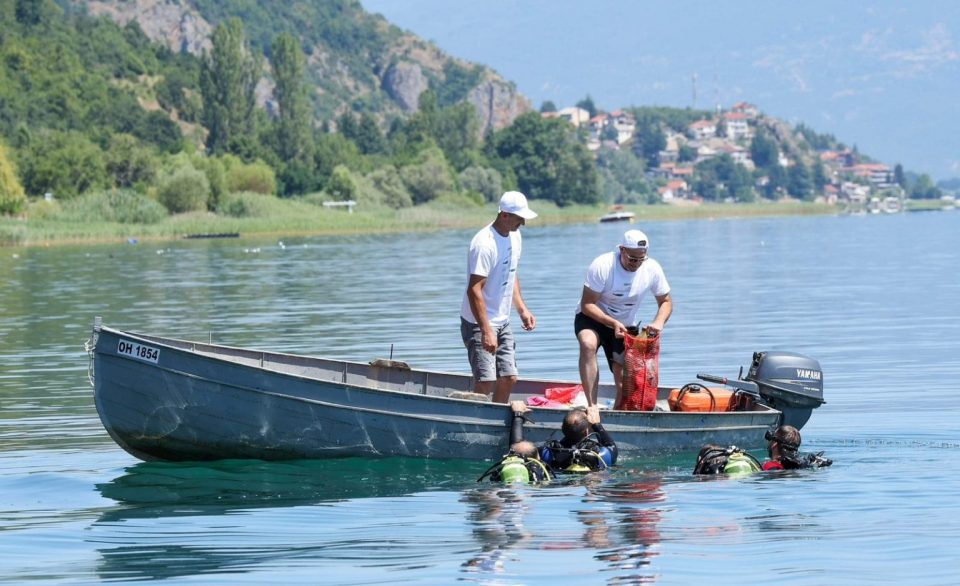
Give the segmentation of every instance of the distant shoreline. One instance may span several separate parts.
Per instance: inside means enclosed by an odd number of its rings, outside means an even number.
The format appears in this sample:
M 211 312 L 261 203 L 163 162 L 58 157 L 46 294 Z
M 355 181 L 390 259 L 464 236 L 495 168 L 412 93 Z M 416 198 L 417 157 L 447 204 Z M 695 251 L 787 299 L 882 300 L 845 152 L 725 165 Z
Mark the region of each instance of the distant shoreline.
M 180 240 L 196 234 L 238 234 L 243 238 L 291 237 L 420 232 L 478 227 L 492 220 L 497 210 L 491 203 L 484 207 L 468 208 L 439 205 L 428 205 L 396 211 L 380 209 L 350 213 L 343 210 L 330 210 L 307 205 L 295 205 L 291 202 L 265 217 L 247 218 L 222 217 L 211 213 L 190 213 L 171 217 L 155 224 L 75 223 L 41 220 L 0 219 L 0 247 L 66 246 L 88 244 L 118 244 L 128 242 L 156 242 Z M 634 222 L 621 222 L 625 227 L 649 221 L 839 214 L 843 211 L 840 206 L 791 201 L 742 204 L 706 204 L 686 206 L 660 205 L 627 205 L 622 208 L 635 214 Z M 530 225 L 539 226 L 585 223 L 599 223 L 599 218 L 609 211 L 605 206 L 569 206 L 560 208 L 550 202 L 533 201 L 530 206 L 540 214 Z

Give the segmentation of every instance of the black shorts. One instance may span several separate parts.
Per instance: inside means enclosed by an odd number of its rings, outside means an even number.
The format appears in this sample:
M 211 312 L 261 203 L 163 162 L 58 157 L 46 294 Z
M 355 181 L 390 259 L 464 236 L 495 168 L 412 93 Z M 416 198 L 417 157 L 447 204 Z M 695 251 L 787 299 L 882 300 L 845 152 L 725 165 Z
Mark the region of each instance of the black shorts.
M 600 344 L 604 351 L 608 364 L 611 368 L 614 363 L 623 365 L 624 345 L 624 339 L 615 337 L 613 328 L 600 323 L 578 311 L 576 315 L 574 325 L 575 329 L 575 333 L 578 337 L 580 331 L 584 329 L 592 330 L 597 334 Z

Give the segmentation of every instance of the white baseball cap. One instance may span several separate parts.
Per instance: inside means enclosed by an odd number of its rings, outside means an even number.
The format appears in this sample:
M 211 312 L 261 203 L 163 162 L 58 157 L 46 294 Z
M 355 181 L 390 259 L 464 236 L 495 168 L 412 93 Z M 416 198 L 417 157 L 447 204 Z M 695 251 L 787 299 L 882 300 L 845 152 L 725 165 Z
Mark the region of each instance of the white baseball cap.
M 621 241 L 620 245 L 625 248 L 646 250 L 649 245 L 649 240 L 646 234 L 639 230 L 630 230 L 625 232 Z
M 527 199 L 521 192 L 515 191 L 508 191 L 503 194 L 500 200 L 499 207 L 500 211 L 516 215 L 528 220 L 536 218 L 538 214 L 532 211 L 528 206 Z

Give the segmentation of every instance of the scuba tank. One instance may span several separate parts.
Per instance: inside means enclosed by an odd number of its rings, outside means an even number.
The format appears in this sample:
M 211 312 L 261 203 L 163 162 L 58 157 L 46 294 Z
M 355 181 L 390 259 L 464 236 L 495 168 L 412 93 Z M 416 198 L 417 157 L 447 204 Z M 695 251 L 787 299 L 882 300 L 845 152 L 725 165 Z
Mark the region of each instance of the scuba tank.
M 750 474 L 761 471 L 762 467 L 755 457 L 744 451 L 738 449 L 734 447 L 734 451 L 729 456 L 726 464 L 723 469 L 723 473 L 727 475 L 743 475 Z
M 517 483 L 545 482 L 553 479 L 549 469 L 544 463 L 535 458 L 529 458 L 510 452 L 499 461 L 486 470 L 477 480 L 477 483 L 489 477 L 492 482 Z
M 712 445 L 708 445 L 703 447 L 698 456 L 693 472 L 697 475 L 713 475 L 718 474 L 741 475 L 759 472 L 762 468 L 758 460 L 747 452 L 735 446 L 724 447 Z

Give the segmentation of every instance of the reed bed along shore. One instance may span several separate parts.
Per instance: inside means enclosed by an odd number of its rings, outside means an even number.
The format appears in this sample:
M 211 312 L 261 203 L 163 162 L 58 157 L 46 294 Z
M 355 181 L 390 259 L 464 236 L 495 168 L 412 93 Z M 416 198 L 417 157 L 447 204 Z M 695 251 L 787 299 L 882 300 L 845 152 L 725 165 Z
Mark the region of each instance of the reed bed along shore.
M 201 234 L 239 234 L 243 236 L 299 236 L 424 231 L 476 227 L 492 220 L 497 211 L 495 205 L 468 207 L 437 203 L 399 210 L 384 208 L 364 209 L 359 205 L 351 214 L 344 208 L 329 209 L 302 201 L 264 198 L 260 205 L 244 217 L 225 216 L 209 212 L 195 212 L 169 216 L 150 223 L 118 223 L 59 213 L 30 213 L 24 218 L 0 218 L 0 246 L 44 246 L 83 243 L 116 243 L 130 240 L 155 241 L 178 239 Z M 800 202 L 764 202 L 747 204 L 657 205 L 627 205 L 623 210 L 635 213 L 637 222 L 647 221 L 793 215 L 817 215 L 841 213 L 838 206 Z M 534 201 L 530 204 L 539 214 L 535 225 L 549 225 L 596 222 L 607 210 L 606 206 L 588 206 L 578 205 L 558 207 L 551 202 Z

